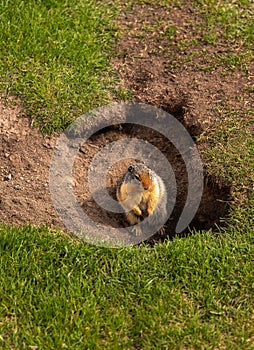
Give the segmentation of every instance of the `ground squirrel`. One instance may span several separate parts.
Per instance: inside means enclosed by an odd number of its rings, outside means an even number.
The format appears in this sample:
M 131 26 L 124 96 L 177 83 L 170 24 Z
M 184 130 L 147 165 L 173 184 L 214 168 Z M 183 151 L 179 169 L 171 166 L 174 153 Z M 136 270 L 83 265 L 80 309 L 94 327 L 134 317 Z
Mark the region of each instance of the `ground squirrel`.
M 141 222 L 143 219 L 148 218 L 146 227 L 149 227 L 149 231 L 155 227 L 155 232 L 158 231 L 164 233 L 163 226 L 167 218 L 167 194 L 165 186 L 161 178 L 153 171 L 145 165 L 141 163 L 135 163 L 129 167 L 120 185 L 117 189 L 117 199 L 125 211 L 127 220 L 131 225 L 135 225 Z M 133 231 L 137 234 L 143 233 L 140 226 L 134 226 Z

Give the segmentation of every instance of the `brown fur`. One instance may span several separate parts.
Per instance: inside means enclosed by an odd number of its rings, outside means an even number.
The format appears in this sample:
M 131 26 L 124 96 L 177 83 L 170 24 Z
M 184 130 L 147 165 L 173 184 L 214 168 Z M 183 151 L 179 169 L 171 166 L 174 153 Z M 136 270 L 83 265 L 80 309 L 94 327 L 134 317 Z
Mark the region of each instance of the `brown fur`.
M 150 169 L 141 163 L 135 163 L 126 174 L 120 186 L 117 190 L 117 199 L 125 210 L 127 220 L 131 225 L 135 225 L 141 222 L 145 217 L 151 217 L 152 221 L 152 224 L 156 224 L 157 219 L 166 216 L 166 194 L 165 187 L 160 177 Z M 134 226 L 134 230 L 139 233 L 140 228 Z M 132 203 L 132 195 L 134 199 Z M 138 203 L 135 202 L 139 199 Z

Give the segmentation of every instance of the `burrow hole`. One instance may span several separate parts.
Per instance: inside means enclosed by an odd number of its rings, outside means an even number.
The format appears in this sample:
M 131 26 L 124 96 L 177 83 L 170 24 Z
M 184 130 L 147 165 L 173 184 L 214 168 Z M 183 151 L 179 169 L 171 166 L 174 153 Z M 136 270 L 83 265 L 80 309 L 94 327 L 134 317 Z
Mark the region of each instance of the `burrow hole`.
M 74 191 L 78 201 L 87 215 L 94 221 L 107 226 L 118 227 L 122 227 L 127 225 L 124 215 L 109 212 L 101 208 L 92 198 L 89 189 L 87 178 L 89 167 L 93 158 L 103 147 L 112 142 L 129 138 L 139 138 L 147 141 L 155 146 L 166 156 L 172 167 L 175 175 L 177 186 L 177 197 L 174 209 L 165 227 L 165 237 L 155 235 L 152 240 L 162 239 L 166 237 L 174 238 L 176 225 L 183 210 L 185 204 L 188 187 L 188 181 L 186 169 L 184 162 L 178 151 L 169 140 L 159 133 L 146 127 L 129 124 L 121 124 L 106 128 L 95 134 L 86 142 L 82 146 L 74 162 L 73 175 Z M 201 202 L 198 211 L 188 227 L 181 235 L 187 235 L 191 229 L 202 230 L 215 229 L 219 225 L 223 225 L 228 214 L 229 208 L 231 188 L 227 181 L 213 177 L 204 175 L 204 187 Z M 138 159 L 125 159 L 116 163 L 108 172 L 106 176 L 107 180 L 107 189 L 112 198 L 116 200 L 116 188 L 120 183 L 129 165 Z M 178 120 L 184 124 L 185 107 L 181 105 L 171 106 L 170 110 L 166 110 L 175 116 Z M 192 126 L 184 125 L 194 140 L 199 132 L 199 126 L 191 125 Z

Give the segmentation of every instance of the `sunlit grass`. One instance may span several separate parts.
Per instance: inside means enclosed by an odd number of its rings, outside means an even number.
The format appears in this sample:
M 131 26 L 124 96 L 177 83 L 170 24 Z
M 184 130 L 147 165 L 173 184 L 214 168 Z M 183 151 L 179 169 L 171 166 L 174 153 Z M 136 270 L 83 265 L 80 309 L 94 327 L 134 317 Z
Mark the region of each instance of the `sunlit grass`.
M 22 98 L 23 105 L 27 112 L 42 129 L 49 132 L 59 129 L 63 129 L 76 117 L 93 107 L 104 104 L 110 100 L 110 89 L 112 82 L 108 73 L 111 43 L 113 43 L 115 31 L 112 19 L 115 14 L 114 8 L 99 1 L 37 1 L 15 1 L 2 1 L 0 7 L 0 43 L 1 61 L 0 65 L 1 81 L 1 87 L 6 97 L 13 94 Z
M 214 349 L 252 349 L 254 345 L 254 309 L 253 270 L 254 248 L 254 206 L 253 171 L 254 167 L 253 112 L 243 113 L 219 105 L 213 110 L 219 121 L 209 133 L 200 138 L 210 144 L 205 154 L 207 171 L 218 177 L 228 180 L 232 187 L 235 202 L 230 211 L 226 227 L 217 229 L 216 234 L 211 232 L 193 232 L 192 236 L 167 241 L 152 248 L 148 246 L 126 248 L 117 250 L 91 246 L 77 242 L 59 232 L 53 232 L 47 228 L 0 226 L 0 349 Z M 112 88 L 109 60 L 115 35 L 114 7 L 98 1 L 11 1 L 2 1 L 0 16 L 1 61 L 0 66 L 3 93 L 7 97 L 13 94 L 20 97 L 27 112 L 44 131 L 52 131 L 65 128 L 72 119 L 87 110 L 112 100 L 111 91 L 121 99 L 131 96 L 129 92 Z M 247 73 L 251 58 L 251 47 L 253 43 L 253 7 L 250 1 L 194 1 L 194 5 L 200 16 L 193 26 L 196 37 L 192 38 L 192 32 L 188 32 L 189 38 L 175 42 L 175 35 L 182 29 L 169 23 L 162 35 L 170 44 L 163 52 L 178 50 L 174 59 L 178 66 L 184 63 L 179 53 L 185 50 L 185 60 L 190 66 L 198 54 L 203 60 L 196 69 L 208 72 L 219 67 L 225 75 L 236 69 L 243 69 Z M 229 47 L 222 55 L 210 55 L 207 45 L 215 46 L 220 43 Z M 156 20 L 153 26 L 143 26 L 144 38 L 164 25 Z M 172 1 L 160 1 L 160 5 L 169 6 Z M 174 1 L 180 9 L 185 2 Z
M 21 229 L 2 226 L 0 230 L 1 297 L 0 312 L 0 342 L 2 349 L 39 347 L 50 349 L 62 348 L 77 349 L 114 349 L 159 348 L 171 349 L 194 348 L 251 348 L 252 337 L 254 333 L 253 316 L 253 268 L 250 256 L 254 254 L 253 230 L 245 228 L 244 234 L 233 230 L 215 237 L 212 233 L 200 234 L 184 239 L 177 239 L 160 244 L 153 249 L 146 246 L 121 249 L 106 249 L 75 242 L 58 234 L 53 234 L 48 229 L 27 227 Z

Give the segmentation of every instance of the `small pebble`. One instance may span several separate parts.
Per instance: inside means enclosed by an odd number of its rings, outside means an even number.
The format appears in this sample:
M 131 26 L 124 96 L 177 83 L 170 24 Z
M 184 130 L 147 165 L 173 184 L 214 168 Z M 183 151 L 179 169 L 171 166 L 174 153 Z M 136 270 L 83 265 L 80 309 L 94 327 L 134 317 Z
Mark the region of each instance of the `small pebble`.
M 4 181 L 10 181 L 12 178 L 12 174 L 11 173 L 9 174 L 8 175 L 4 176 Z
M 22 190 L 22 187 L 20 185 L 16 185 L 14 188 L 17 190 Z

